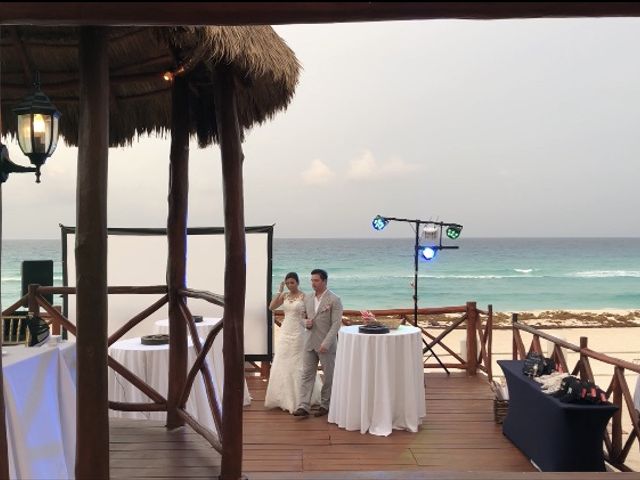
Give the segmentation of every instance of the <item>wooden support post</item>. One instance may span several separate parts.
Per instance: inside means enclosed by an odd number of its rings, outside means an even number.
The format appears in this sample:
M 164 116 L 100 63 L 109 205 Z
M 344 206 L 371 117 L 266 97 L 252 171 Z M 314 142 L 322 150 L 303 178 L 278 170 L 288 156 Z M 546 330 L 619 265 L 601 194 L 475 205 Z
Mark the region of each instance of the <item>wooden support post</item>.
M 75 254 L 76 261 L 77 361 L 77 419 L 76 476 L 78 480 L 101 478 L 109 478 L 109 440 L 107 362 L 108 301 L 107 292 L 107 194 L 109 127 L 109 73 L 106 29 L 101 27 L 81 27 L 79 48 L 80 90 L 79 133 L 77 175 L 77 224 Z
M 3 369 L 2 360 L 2 355 L 0 355 L 0 478 L 9 478 L 9 471 L 8 450 L 6 430 L 6 421 L 4 395 Z M 1 258 L 2 244 L 2 183 L 0 183 L 0 256 Z M 4 320 L 1 315 L 2 309 L 0 302 L 0 321 L 2 328 L 2 334 L 0 334 L 0 349 L 1 351 L 4 333 Z M 0 133 L 1 131 L 1 124 L 0 126 Z
M 467 375 L 476 375 L 477 371 L 477 350 L 476 331 L 476 327 L 478 320 L 478 314 L 476 304 L 476 302 L 466 302 L 467 314 L 467 330 L 466 341 L 467 357 L 466 361 L 467 365 Z
M 184 298 L 178 290 L 186 288 L 187 225 L 188 209 L 188 173 L 189 151 L 189 114 L 188 81 L 184 76 L 177 76 L 174 80 L 172 91 L 172 113 L 170 166 L 167 228 L 168 242 L 167 281 L 169 296 L 169 385 L 167 401 L 167 427 L 171 429 L 184 425 L 184 419 L 178 412 L 180 401 L 186 382 L 188 349 L 187 342 L 187 327 L 181 312 L 180 303 L 184 302 Z
M 224 381 L 222 417 L 223 448 L 220 480 L 236 480 L 241 478 L 242 461 L 244 373 L 244 321 L 246 278 L 246 255 L 243 186 L 243 158 L 240 129 L 237 115 L 236 92 L 234 77 L 229 65 L 217 65 L 214 86 L 214 96 L 218 136 L 222 157 L 222 166 L 226 256 L 225 263 L 224 294 L 225 304 L 223 330 Z

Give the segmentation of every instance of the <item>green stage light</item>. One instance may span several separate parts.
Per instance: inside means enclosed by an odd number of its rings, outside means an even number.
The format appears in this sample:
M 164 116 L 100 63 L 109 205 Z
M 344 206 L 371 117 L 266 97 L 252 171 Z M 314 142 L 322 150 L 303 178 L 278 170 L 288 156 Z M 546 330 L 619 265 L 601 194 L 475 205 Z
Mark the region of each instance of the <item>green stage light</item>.
M 463 226 L 448 226 L 446 232 L 447 237 L 451 239 L 458 239 L 461 233 L 462 227 Z

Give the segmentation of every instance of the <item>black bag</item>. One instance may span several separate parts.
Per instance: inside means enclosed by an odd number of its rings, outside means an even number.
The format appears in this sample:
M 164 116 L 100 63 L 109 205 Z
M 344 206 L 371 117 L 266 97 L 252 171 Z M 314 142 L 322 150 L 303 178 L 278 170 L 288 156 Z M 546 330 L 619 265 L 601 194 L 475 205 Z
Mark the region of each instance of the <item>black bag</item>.
M 524 361 L 523 370 L 524 374 L 531 377 L 535 377 L 552 373 L 555 369 L 555 363 L 552 359 L 546 358 L 538 352 L 530 352 Z
M 562 403 L 584 403 L 586 396 L 586 389 L 580 379 L 574 376 L 567 376 L 562 380 L 560 388 L 555 394 Z
M 556 394 L 560 401 L 564 403 L 591 404 L 602 404 L 607 403 L 606 393 L 591 381 L 583 381 L 574 376 L 568 376 L 563 379 L 559 390 Z
M 591 404 L 600 404 L 607 403 L 606 393 L 601 389 L 594 383 L 586 380 L 583 384 L 586 390 L 585 402 Z

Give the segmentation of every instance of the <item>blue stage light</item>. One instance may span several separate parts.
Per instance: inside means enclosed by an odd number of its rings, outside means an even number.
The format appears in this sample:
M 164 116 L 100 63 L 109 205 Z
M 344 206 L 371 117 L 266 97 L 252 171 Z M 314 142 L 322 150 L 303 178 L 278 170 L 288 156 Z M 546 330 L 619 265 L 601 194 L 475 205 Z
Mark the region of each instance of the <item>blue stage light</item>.
M 380 231 L 384 229 L 389 222 L 387 219 L 379 215 L 378 215 L 372 220 L 372 225 L 374 229 Z
M 419 254 L 419 256 L 424 260 L 429 261 L 433 259 L 436 255 L 438 248 L 434 246 L 421 246 L 418 248 Z

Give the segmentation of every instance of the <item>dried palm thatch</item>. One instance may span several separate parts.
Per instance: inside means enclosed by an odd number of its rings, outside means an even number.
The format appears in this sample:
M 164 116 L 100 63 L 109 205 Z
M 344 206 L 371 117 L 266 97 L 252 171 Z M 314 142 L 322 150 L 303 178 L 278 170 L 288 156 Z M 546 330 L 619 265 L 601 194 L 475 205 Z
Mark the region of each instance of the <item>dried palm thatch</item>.
M 163 135 L 170 130 L 171 114 L 171 82 L 163 78 L 165 72 L 183 72 L 189 83 L 191 114 L 189 129 L 202 147 L 218 140 L 212 88 L 216 66 L 222 64 L 230 66 L 235 74 L 237 89 L 237 108 L 242 132 L 264 121 L 286 107 L 292 98 L 298 81 L 300 66 L 293 52 L 270 26 L 241 26 L 237 27 L 116 27 L 107 29 L 111 88 L 110 117 L 110 146 L 124 146 L 140 135 L 149 134 Z M 0 65 L 2 133 L 15 136 L 17 124 L 12 110 L 30 90 L 35 73 L 39 72 L 42 89 L 63 114 L 60 123 L 61 134 L 68 145 L 77 145 L 80 87 L 78 65 L 79 29 L 72 27 L 11 27 L 0 28 Z

